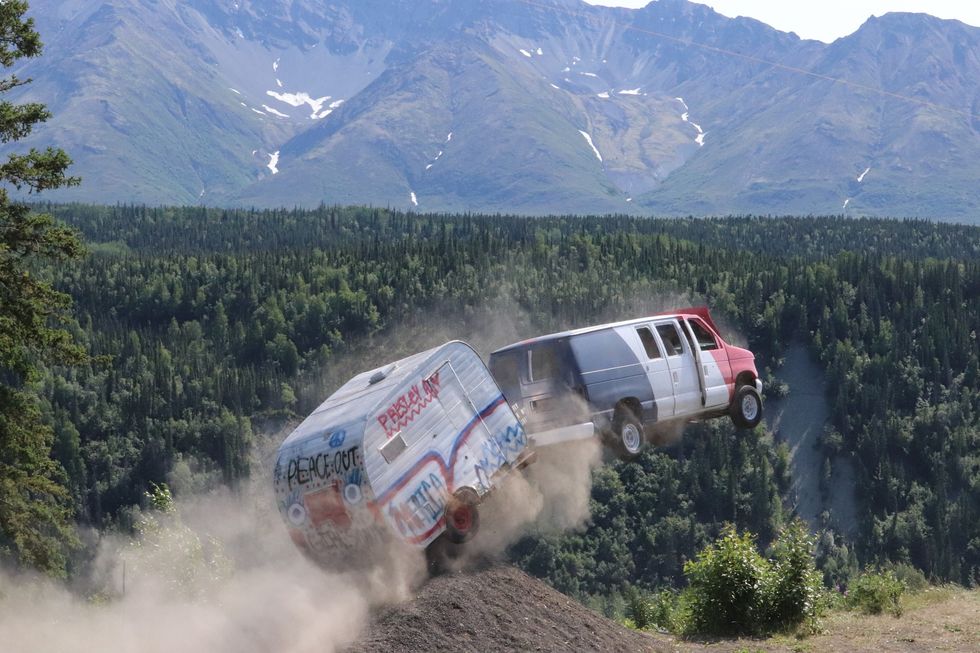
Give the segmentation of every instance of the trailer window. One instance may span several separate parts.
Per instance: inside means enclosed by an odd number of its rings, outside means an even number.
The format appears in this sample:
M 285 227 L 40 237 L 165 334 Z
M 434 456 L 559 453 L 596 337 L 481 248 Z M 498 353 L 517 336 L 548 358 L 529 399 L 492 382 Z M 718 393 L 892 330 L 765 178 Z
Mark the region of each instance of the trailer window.
M 548 344 L 535 346 L 529 350 L 529 380 L 533 382 L 543 380 L 554 378 L 560 375 L 560 362 L 557 350 L 553 345 Z
M 694 320 L 689 320 L 690 327 L 691 326 L 698 344 L 702 351 L 714 350 L 718 348 L 717 340 L 713 334 L 702 324 L 698 321 Z
M 636 329 L 644 348 L 649 359 L 653 360 L 662 358 L 662 356 L 658 345 L 649 327 L 640 327 Z
M 680 336 L 674 324 L 665 324 L 657 325 L 656 328 L 664 344 L 667 356 L 675 356 L 683 353 L 683 348 Z

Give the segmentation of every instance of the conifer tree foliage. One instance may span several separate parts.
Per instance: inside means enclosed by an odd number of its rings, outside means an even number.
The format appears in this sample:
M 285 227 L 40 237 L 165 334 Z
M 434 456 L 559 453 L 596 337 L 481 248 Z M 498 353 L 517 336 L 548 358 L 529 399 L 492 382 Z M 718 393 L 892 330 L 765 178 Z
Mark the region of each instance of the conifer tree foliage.
M 80 257 L 82 246 L 74 232 L 56 222 L 52 216 L 34 213 L 26 204 L 10 199 L 9 188 L 32 193 L 79 183 L 65 173 L 71 161 L 64 151 L 51 148 L 41 151 L 32 148 L 27 154 L 11 153 L 0 165 L 0 237 L 0 560 L 34 567 L 56 576 L 66 573 L 66 548 L 76 540 L 71 523 L 73 509 L 61 466 L 50 457 L 54 432 L 43 422 L 34 387 L 39 377 L 38 365 L 44 362 L 73 363 L 84 360 L 82 349 L 74 343 L 66 327 L 71 298 L 55 290 L 46 278 L 46 267 Z M 31 19 L 25 16 L 28 6 L 24 1 L 0 2 L 0 64 L 9 69 L 21 58 L 39 56 L 42 45 Z M 41 103 L 16 104 L 0 99 L 0 141 L 6 144 L 24 138 L 50 115 Z M 30 82 L 11 75 L 0 79 L 0 94 Z

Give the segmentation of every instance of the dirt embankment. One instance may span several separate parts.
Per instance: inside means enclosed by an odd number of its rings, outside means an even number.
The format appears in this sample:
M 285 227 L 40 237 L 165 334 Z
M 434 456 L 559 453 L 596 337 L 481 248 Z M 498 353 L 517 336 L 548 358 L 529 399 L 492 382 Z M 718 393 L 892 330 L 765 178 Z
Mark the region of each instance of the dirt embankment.
M 592 611 L 541 582 L 512 567 L 501 565 L 493 565 L 481 570 L 444 575 L 434 578 L 420 588 L 414 601 L 384 609 L 375 615 L 361 641 L 348 650 L 352 653 L 372 653 L 376 651 L 435 652 L 536 651 L 621 651 L 649 652 L 673 650 L 668 638 L 633 631 Z
M 498 564 L 479 569 L 436 577 L 417 590 L 413 600 L 377 611 L 359 641 L 346 651 L 353 653 L 384 651 L 415 652 L 562 651 L 717 653 L 753 652 L 768 653 L 851 653 L 922 653 L 939 650 L 966 653 L 980 652 L 980 592 L 948 588 L 934 589 L 908 599 L 903 616 L 866 616 L 851 612 L 835 612 L 824 618 L 822 632 L 800 640 L 788 634 L 767 639 L 708 639 L 691 641 L 660 634 L 633 631 L 590 610 L 513 567 Z

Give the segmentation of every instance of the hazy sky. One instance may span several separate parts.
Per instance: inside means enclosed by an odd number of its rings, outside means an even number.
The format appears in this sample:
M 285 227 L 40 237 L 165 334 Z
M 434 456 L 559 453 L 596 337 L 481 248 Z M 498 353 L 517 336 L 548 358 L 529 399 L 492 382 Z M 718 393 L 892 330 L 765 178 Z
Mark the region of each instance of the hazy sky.
M 972 0 L 700 0 L 700 4 L 711 6 L 720 13 L 727 16 L 750 16 L 781 30 L 796 32 L 799 36 L 828 42 L 853 32 L 871 15 L 879 16 L 890 11 L 918 12 L 931 14 L 943 18 L 954 18 L 971 25 L 980 26 L 980 1 Z M 633 7 L 644 7 L 650 0 L 585 0 L 593 4 Z

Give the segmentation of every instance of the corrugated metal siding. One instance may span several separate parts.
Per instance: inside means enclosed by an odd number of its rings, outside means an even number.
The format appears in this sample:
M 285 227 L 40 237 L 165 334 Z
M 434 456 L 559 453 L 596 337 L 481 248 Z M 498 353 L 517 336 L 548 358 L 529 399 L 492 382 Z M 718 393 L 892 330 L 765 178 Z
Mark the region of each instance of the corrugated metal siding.
M 410 541 L 424 546 L 443 530 L 442 516 L 449 494 L 462 487 L 471 487 L 480 494 L 490 491 L 492 475 L 505 463 L 514 461 L 526 443 L 526 437 L 479 356 L 465 344 L 454 341 L 434 351 L 423 364 L 368 417 L 365 430 L 365 468 L 382 513 L 393 529 Z M 390 464 L 377 450 L 389 439 L 390 421 L 381 416 L 404 395 L 415 390 L 421 392 L 426 404 L 400 430 L 400 436 L 405 439 L 408 448 Z M 423 382 L 437 372 L 439 376 L 438 391 L 432 396 L 424 394 Z M 459 403 L 453 390 L 457 379 L 467 400 Z

